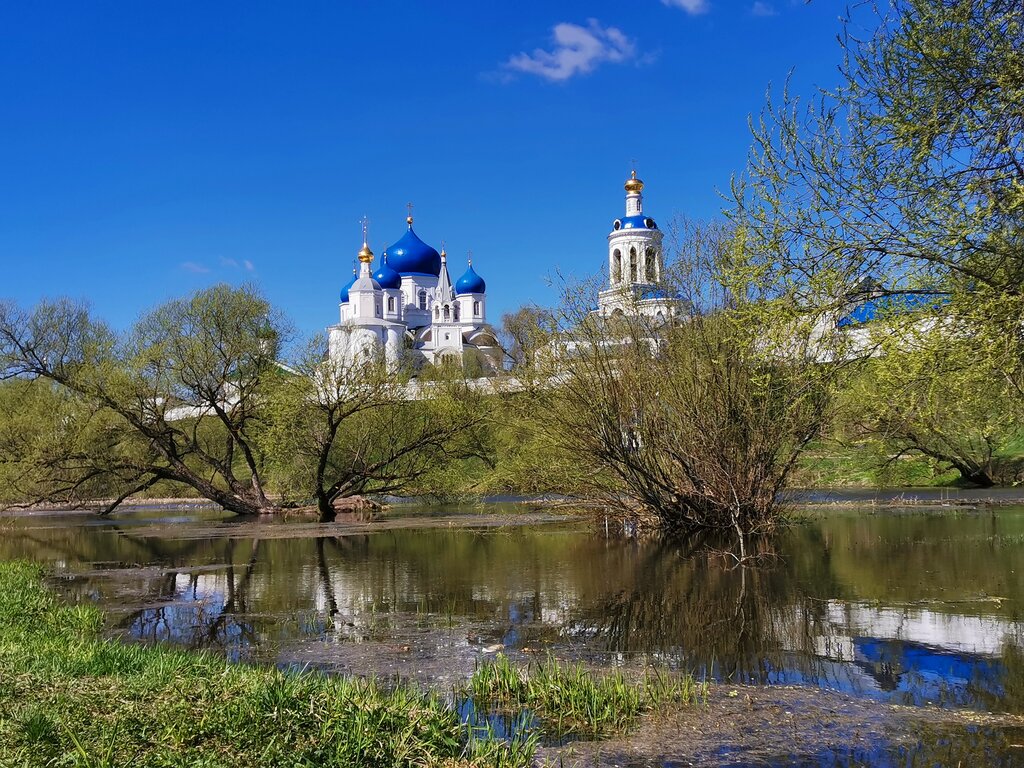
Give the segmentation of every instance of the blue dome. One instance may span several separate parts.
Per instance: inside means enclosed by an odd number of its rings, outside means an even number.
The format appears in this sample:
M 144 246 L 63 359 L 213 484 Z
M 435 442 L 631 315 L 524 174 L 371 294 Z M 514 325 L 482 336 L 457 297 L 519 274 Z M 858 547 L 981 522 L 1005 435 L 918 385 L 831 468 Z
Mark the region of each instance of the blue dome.
M 341 288 L 340 295 L 340 301 L 343 303 L 347 303 L 349 300 L 349 289 L 353 286 L 357 279 L 357 275 L 354 273 L 350 281 L 349 281 Z
M 621 229 L 648 229 L 653 230 L 657 229 L 657 225 L 653 219 L 649 217 L 641 215 L 636 215 L 614 220 L 613 229 L 617 231 Z
M 379 270 L 373 275 L 373 279 L 384 289 L 398 289 L 401 285 L 401 275 L 389 265 L 387 251 L 383 256 L 382 264 Z
M 465 272 L 457 281 L 455 285 L 455 291 L 457 295 L 476 293 L 485 293 L 486 289 L 485 281 L 478 275 L 470 264 Z
M 386 249 L 389 266 L 402 275 L 412 275 L 439 276 L 441 268 L 441 261 L 439 253 L 420 239 L 415 233 L 410 223 L 409 228 L 402 238 Z
M 648 299 L 666 299 L 670 298 L 669 294 L 665 289 L 656 287 L 644 291 L 641 295 L 641 299 L 647 300 Z

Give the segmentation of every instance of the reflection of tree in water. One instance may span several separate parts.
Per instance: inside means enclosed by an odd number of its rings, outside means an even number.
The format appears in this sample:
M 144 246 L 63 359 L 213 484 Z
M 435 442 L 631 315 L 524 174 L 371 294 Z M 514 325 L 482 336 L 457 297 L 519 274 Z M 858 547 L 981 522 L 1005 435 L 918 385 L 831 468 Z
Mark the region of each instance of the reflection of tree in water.
M 763 566 L 737 565 L 734 559 L 713 548 L 715 543 L 703 537 L 679 542 L 647 546 L 620 591 L 590 605 L 580 619 L 609 652 L 677 656 L 684 664 L 701 666 L 710 673 L 733 679 L 765 681 L 782 666 L 782 655 L 790 666 L 796 653 L 808 667 L 814 667 L 815 640 L 826 617 L 826 599 L 837 594 L 819 547 L 817 559 L 799 564 L 808 570 L 794 570 L 792 562 L 776 561 L 777 539 L 756 539 L 749 541 L 748 552 L 757 556 Z
M 222 576 L 206 573 L 169 571 L 154 581 L 143 601 L 162 604 L 143 607 L 124 616 L 118 625 L 134 637 L 153 642 L 170 640 L 194 648 L 204 647 L 225 648 L 236 656 L 242 648 L 256 645 L 260 639 L 260 632 L 250 616 L 257 611 L 250 598 L 250 586 L 259 559 L 260 539 L 251 540 L 249 556 L 239 570 L 235 563 L 238 542 L 234 539 L 223 540 L 225 569 Z M 208 590 L 207 582 L 223 585 L 223 593 Z M 180 588 L 180 575 L 186 578 L 185 589 Z

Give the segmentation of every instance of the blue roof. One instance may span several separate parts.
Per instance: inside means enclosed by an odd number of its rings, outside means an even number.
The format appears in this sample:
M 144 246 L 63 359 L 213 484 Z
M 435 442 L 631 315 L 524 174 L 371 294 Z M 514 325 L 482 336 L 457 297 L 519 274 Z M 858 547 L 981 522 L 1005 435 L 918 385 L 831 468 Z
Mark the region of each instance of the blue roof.
M 441 268 L 441 261 L 439 253 L 433 248 L 422 241 L 415 233 L 410 224 L 406 233 L 395 243 L 386 249 L 388 256 L 388 265 L 402 275 L 420 275 L 439 276 Z
M 486 282 L 478 275 L 470 264 L 465 273 L 456 281 L 455 288 L 456 295 L 476 293 L 485 293 L 486 289 Z
M 885 296 L 875 299 L 869 299 L 854 307 L 849 314 L 837 320 L 837 326 L 841 328 L 870 322 L 886 314 L 899 314 L 926 308 L 937 308 L 949 301 L 948 297 L 943 294 L 924 292 Z
M 657 229 L 657 225 L 653 219 L 649 217 L 640 215 L 630 216 L 617 219 L 613 223 L 613 230 L 628 229 Z
M 678 293 L 673 296 L 663 288 L 657 287 L 646 289 L 640 296 L 641 299 L 660 299 L 681 298 Z
M 388 253 L 385 251 L 382 258 L 382 262 L 381 266 L 372 278 L 384 289 L 396 289 L 401 287 L 401 276 L 396 270 L 392 268 L 388 262 Z
M 347 303 L 349 300 L 349 289 L 353 286 L 357 279 L 357 276 L 354 272 L 351 280 L 346 283 L 341 289 L 340 294 L 340 301 L 343 303 Z

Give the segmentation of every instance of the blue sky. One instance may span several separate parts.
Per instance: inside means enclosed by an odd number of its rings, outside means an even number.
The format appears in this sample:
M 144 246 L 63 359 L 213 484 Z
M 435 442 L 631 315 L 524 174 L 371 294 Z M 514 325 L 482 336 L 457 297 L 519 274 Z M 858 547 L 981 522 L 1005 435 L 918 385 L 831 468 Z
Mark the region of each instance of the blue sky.
M 528 3 L 396 2 L 343 3 L 8 2 L 0 6 L 0 295 L 29 305 L 44 296 L 68 295 L 88 299 L 101 317 L 122 328 L 158 302 L 219 281 L 255 283 L 307 333 L 337 321 L 337 296 L 360 246 L 360 218 L 370 218 L 370 245 L 377 254 L 403 234 L 407 202 L 414 202 L 417 233 L 436 247 L 446 243 L 453 280 L 462 273 L 468 249 L 488 286 L 490 321 L 524 303 L 554 301 L 547 279 L 557 269 L 582 277 L 603 267 L 609 223 L 623 211 L 623 184 L 634 158 L 645 189 L 645 211 L 664 221 L 677 212 L 703 218 L 718 215 L 731 173 L 741 169 L 749 144 L 747 117 L 760 111 L 768 85 L 780 86 L 793 68 L 792 90 L 805 93 L 837 81 L 841 4 L 816 0 L 653 0 Z

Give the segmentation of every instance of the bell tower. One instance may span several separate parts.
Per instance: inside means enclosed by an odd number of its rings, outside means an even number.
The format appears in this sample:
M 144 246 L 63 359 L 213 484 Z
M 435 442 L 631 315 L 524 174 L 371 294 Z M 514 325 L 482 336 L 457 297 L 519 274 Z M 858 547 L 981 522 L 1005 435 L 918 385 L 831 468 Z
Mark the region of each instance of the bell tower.
M 634 168 L 624 185 L 625 193 L 625 216 L 614 220 L 611 232 L 608 236 L 608 287 L 599 293 L 599 314 L 608 315 L 617 310 L 627 313 L 638 312 L 638 304 L 653 297 L 662 278 L 663 263 L 662 234 L 653 218 L 646 215 L 643 210 L 643 181 L 638 178 Z

